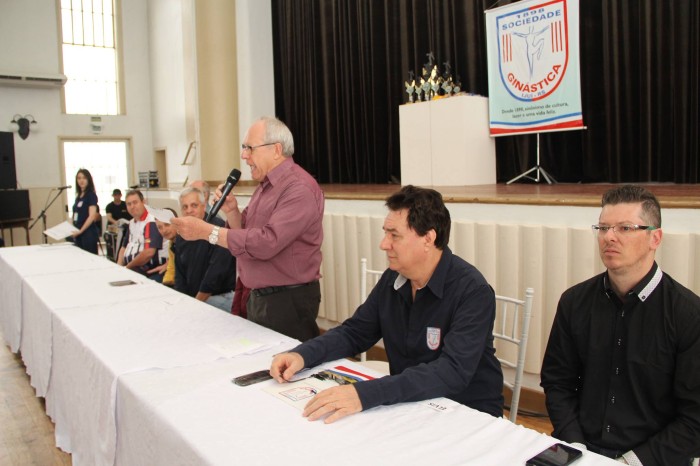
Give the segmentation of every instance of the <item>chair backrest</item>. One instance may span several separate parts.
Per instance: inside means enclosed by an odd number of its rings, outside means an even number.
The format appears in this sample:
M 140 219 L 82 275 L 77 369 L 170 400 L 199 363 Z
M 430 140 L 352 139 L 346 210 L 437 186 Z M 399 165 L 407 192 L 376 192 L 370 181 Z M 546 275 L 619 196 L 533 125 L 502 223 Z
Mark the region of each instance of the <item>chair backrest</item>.
M 499 345 L 496 351 L 497 357 L 502 366 L 514 369 L 514 381 L 510 381 L 504 376 L 504 385 L 512 390 L 509 420 L 515 422 L 517 416 L 525 357 L 534 292 L 533 288 L 526 288 L 524 300 L 496 295 L 496 316 L 493 334 L 496 339 L 508 343 Z
M 368 269 L 367 264 L 367 259 L 362 257 L 360 267 L 361 271 L 360 284 L 360 304 L 364 303 L 370 291 L 378 282 L 384 271 L 382 270 L 376 270 Z M 366 353 L 361 353 L 360 358 L 362 362 L 366 362 Z M 368 288 L 368 282 L 370 286 Z

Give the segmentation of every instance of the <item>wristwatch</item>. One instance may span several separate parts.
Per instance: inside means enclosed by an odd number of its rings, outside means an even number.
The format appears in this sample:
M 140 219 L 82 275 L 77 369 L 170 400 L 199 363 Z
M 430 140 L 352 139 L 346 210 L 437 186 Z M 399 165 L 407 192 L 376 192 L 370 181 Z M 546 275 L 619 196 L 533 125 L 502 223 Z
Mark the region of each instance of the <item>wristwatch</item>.
M 213 245 L 219 244 L 218 243 L 219 233 L 220 227 L 218 226 L 214 226 L 208 238 L 209 243 Z

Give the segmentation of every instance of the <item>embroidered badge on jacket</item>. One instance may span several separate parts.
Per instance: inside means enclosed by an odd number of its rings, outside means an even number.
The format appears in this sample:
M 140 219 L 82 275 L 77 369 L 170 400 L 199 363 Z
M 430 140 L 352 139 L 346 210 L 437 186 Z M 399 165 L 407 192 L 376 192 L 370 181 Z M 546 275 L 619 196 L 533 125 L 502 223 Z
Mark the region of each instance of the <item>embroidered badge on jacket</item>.
M 441 328 L 427 327 L 426 337 L 428 349 L 435 350 L 439 348 L 440 342 Z

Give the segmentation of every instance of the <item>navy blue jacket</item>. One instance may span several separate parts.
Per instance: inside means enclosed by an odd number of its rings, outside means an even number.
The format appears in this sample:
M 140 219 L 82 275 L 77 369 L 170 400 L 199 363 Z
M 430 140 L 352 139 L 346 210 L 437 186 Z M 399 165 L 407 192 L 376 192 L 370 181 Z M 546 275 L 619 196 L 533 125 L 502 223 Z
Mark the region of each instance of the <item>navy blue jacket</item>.
M 313 367 L 323 362 L 358 354 L 370 348 L 382 338 L 390 364 L 391 376 L 355 384 L 364 410 L 377 406 L 410 401 L 418 401 L 443 396 L 473 408 L 498 417 L 502 416 L 503 402 L 502 390 L 503 377 L 500 365 L 495 356 L 492 333 L 495 314 L 495 298 L 493 290 L 478 270 L 445 247 L 438 265 L 427 285 L 418 291 L 413 303 L 410 282 L 393 270 L 386 270 L 366 301 L 355 313 L 340 326 L 291 350 L 301 354 L 307 367 Z

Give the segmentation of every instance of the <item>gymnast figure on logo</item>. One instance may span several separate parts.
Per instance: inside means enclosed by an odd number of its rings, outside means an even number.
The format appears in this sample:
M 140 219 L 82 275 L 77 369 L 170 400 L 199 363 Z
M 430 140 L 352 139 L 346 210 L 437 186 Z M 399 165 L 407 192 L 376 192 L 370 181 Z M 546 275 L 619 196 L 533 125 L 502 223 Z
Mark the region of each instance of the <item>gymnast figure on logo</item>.
M 541 59 L 541 55 L 544 44 L 544 38 L 540 37 L 549 27 L 548 25 L 541 30 L 537 32 L 534 31 L 534 26 L 530 26 L 529 33 L 523 33 L 513 32 L 513 35 L 525 39 L 526 47 L 526 54 L 527 56 L 530 74 L 530 78 L 532 78 L 534 65 L 534 61 L 535 55 L 537 60 Z

